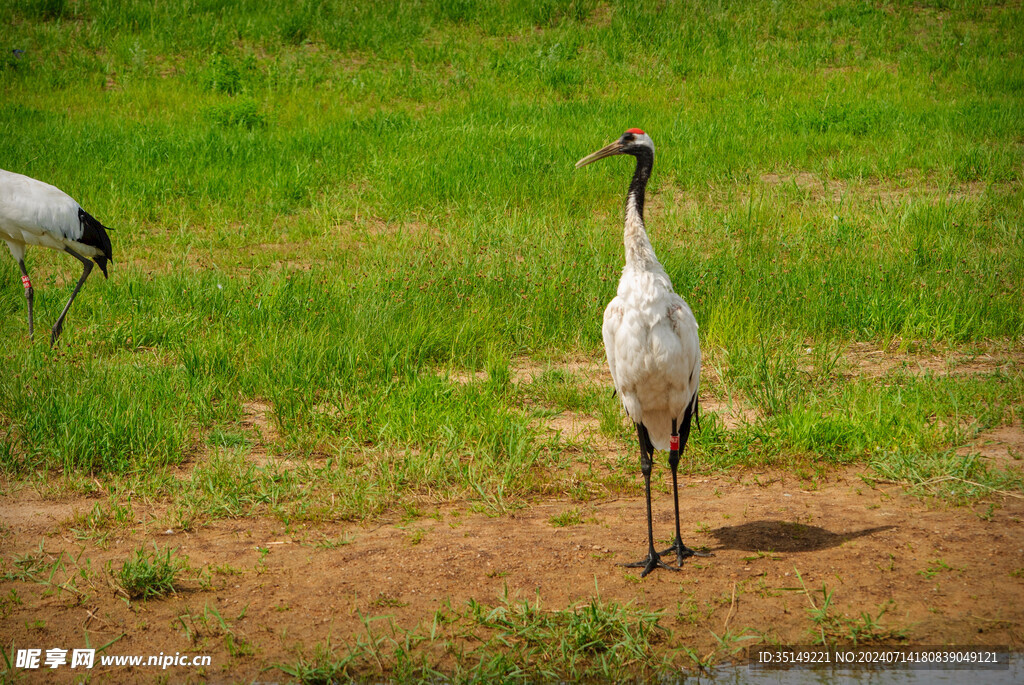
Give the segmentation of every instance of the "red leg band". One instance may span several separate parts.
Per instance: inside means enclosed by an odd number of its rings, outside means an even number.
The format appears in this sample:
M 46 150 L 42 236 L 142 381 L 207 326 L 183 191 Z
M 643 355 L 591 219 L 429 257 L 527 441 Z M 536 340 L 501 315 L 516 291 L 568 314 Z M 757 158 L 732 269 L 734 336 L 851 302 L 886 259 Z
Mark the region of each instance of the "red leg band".
M 32 287 L 28 276 L 24 275 L 22 277 L 22 281 L 25 289 L 28 289 Z

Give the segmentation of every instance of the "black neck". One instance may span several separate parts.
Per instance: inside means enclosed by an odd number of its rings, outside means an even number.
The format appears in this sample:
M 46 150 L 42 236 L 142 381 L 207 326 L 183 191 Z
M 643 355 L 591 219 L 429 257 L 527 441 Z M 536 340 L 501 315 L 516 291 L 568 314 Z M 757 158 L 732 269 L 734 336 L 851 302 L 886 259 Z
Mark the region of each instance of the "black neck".
M 634 174 L 629 189 L 629 197 L 634 197 L 634 204 L 641 219 L 643 218 L 643 212 L 645 196 L 645 191 L 653 166 L 653 153 L 647 150 L 641 150 L 635 154 L 637 162 Z

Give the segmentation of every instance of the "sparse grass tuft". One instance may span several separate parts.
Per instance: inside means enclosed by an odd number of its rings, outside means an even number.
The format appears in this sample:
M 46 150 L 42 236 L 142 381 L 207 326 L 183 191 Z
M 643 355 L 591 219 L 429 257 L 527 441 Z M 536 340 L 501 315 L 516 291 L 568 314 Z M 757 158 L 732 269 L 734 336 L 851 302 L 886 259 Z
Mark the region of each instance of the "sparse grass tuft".
M 186 565 L 182 559 L 172 558 L 172 551 L 169 547 L 162 552 L 155 545 L 152 552 L 142 548 L 136 551 L 134 556 L 124 562 L 118 574 L 120 589 L 131 599 L 153 599 L 175 592 L 175 584 L 180 573 Z
M 882 625 L 880 621 L 890 608 L 892 604 L 881 607 L 876 616 L 867 611 L 861 611 L 855 619 L 836 615 L 832 606 L 834 590 L 830 590 L 823 584 L 820 592 L 821 598 L 815 603 L 814 595 L 806 586 L 799 571 L 794 567 L 794 571 L 801 584 L 801 588 L 785 588 L 803 593 L 811 606 L 807 610 L 814 627 L 809 631 L 815 644 L 831 646 L 842 643 L 849 643 L 855 646 L 877 642 L 889 642 L 906 638 L 907 629 L 889 628 Z
M 581 511 L 577 508 L 571 508 L 549 518 L 549 523 L 555 527 L 563 527 L 579 525 L 583 522 L 583 517 Z
M 668 633 L 659 623 L 661 614 L 594 598 L 589 604 L 558 611 L 545 611 L 536 603 L 511 601 L 506 597 L 501 604 L 492 607 L 472 601 L 458 609 L 448 606 L 437 612 L 429 628 L 402 629 L 387 619 L 363 617 L 365 634 L 341 650 L 330 644 L 318 646 L 310 658 L 300 657 L 295 663 L 277 666 L 280 670 L 302 682 L 311 683 L 350 678 L 376 672 L 399 681 L 430 679 L 441 675 L 453 682 L 478 682 L 497 678 L 505 682 L 534 682 L 541 680 L 619 679 L 644 674 L 651 676 L 668 673 L 672 665 L 652 650 Z M 380 606 L 396 606 L 389 597 Z

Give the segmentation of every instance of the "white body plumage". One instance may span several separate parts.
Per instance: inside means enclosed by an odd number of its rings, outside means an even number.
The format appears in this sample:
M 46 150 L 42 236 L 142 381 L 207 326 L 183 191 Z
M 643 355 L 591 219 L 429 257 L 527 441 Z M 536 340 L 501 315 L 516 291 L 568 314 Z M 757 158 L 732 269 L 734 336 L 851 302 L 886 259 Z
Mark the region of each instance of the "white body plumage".
M 6 242 L 15 260 L 20 261 L 24 258 L 26 246 L 36 245 L 62 251 L 69 247 L 82 256 L 90 258 L 104 255 L 102 248 L 81 242 L 85 229 L 79 213 L 82 209 L 78 202 L 56 187 L 41 181 L 16 173 L 0 170 L 0 238 Z
M 644 230 L 643 222 L 631 197 L 627 206 L 625 231 L 626 263 L 618 285 L 617 295 L 605 309 L 602 332 L 609 367 L 616 390 L 627 413 L 633 421 L 646 427 L 652 444 L 656 449 L 669 450 L 673 418 L 680 426 L 687 408 L 693 409 L 700 381 L 701 361 L 697 323 L 687 303 L 674 292 L 669 277 L 655 255 Z

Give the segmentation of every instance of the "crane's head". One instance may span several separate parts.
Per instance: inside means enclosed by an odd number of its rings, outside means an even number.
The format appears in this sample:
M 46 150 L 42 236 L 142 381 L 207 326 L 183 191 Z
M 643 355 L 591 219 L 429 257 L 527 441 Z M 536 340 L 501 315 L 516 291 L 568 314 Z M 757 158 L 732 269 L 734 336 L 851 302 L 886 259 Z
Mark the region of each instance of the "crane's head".
M 630 128 L 619 139 L 599 150 L 583 158 L 576 163 L 576 168 L 580 168 L 597 160 L 614 155 L 626 154 L 636 156 L 648 154 L 653 157 L 654 147 L 652 140 L 645 132 L 638 128 Z

